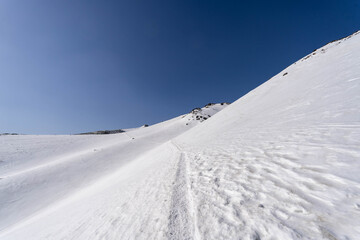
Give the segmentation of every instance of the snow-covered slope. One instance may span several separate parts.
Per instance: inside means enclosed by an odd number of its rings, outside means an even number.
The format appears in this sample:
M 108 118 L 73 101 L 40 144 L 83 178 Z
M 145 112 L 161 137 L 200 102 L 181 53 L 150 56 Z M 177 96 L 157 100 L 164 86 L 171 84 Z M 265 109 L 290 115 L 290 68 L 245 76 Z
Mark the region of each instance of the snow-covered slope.
M 130 130 L 119 134 L 95 136 L 0 136 L 0 239 L 332 239 L 360 239 L 360 34 L 355 34 L 350 37 L 327 45 L 300 60 L 211 118 L 199 124 L 212 110 L 204 109 L 149 127 Z M 222 105 L 210 105 L 211 109 L 216 109 Z
M 14 136 L 0 136 L 0 231 L 18 222 L 31 217 L 39 211 L 56 202 L 61 201 L 68 196 L 94 183 L 99 179 L 108 175 L 149 151 L 157 147 L 200 123 L 200 121 L 193 120 L 189 122 L 188 118 L 192 118 L 193 112 L 146 128 L 127 129 L 122 133 L 111 135 L 104 135 L 40 136 L 28 136 L 24 135 Z M 216 104 L 212 106 L 203 108 L 209 115 L 213 115 L 228 105 Z
M 231 105 L 213 118 L 176 139 L 177 143 L 187 156 L 189 181 L 195 209 L 193 217 L 197 219 L 197 232 L 204 239 L 360 239 L 360 34 L 356 33 L 350 37 L 327 45 L 292 65 L 265 83 Z

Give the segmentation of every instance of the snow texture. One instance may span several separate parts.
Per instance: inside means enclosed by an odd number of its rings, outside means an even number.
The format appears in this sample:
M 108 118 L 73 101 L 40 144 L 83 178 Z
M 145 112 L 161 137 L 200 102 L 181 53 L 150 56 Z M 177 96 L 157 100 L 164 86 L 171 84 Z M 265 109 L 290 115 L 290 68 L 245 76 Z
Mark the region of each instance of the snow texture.
M 360 34 L 356 33 L 349 37 L 330 43 L 296 62 L 265 83 L 230 105 L 214 104 L 156 125 L 144 128 L 130 129 L 123 133 L 108 135 L 40 136 L 0 136 L 0 239 L 255 239 L 318 239 L 339 240 L 360 239 Z M 203 121 L 208 114 L 213 117 Z

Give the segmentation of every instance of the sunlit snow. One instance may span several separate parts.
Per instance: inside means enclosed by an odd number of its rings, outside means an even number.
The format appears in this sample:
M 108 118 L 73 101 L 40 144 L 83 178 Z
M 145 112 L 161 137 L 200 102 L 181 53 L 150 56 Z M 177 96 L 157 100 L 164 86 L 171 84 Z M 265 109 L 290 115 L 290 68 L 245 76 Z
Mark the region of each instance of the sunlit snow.
M 328 44 L 296 62 L 265 83 L 230 105 L 214 104 L 156 125 L 134 129 L 129 129 L 122 133 L 107 135 L 35 136 L 0 136 L 0 239 L 277 239 L 360 239 L 360 34 L 355 33 L 350 37 Z

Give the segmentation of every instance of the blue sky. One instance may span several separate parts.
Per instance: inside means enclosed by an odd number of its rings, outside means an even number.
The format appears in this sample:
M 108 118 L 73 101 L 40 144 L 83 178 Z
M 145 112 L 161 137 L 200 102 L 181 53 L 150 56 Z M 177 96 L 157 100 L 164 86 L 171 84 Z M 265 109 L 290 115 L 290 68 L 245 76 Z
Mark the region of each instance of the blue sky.
M 2 0 L 0 6 L 0 132 L 13 132 L 29 134 L 65 134 L 96 130 L 136 127 L 145 124 L 153 124 L 188 112 L 195 107 L 200 107 L 210 102 L 233 102 L 306 54 L 330 41 L 346 36 L 360 29 L 360 2 L 355 0 L 299 1 L 150 1 L 132 0 L 128 1 L 60 0 Z

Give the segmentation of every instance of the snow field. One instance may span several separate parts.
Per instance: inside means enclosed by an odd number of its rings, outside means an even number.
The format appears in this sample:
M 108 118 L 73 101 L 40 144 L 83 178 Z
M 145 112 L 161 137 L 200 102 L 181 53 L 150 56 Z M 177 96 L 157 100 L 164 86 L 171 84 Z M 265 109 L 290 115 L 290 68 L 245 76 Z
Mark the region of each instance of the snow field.
M 149 127 L 129 130 L 125 133 L 103 136 L 0 136 L 0 239 L 217 239 L 242 239 L 246 240 L 299 239 L 360 240 L 360 36 L 359 31 L 351 36 L 329 44 L 308 55 L 209 119 L 201 123 L 200 117 L 189 114 Z M 195 114 L 206 114 L 222 107 L 218 105 Z

